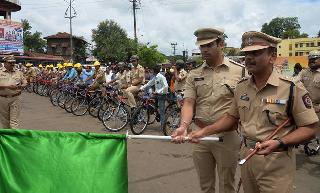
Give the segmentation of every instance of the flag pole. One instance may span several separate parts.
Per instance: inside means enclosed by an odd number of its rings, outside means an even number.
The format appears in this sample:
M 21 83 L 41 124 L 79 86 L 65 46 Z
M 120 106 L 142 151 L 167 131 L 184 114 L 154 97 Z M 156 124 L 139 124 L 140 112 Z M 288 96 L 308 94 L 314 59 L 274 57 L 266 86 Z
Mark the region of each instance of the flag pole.
M 129 135 L 128 130 L 126 135 L 127 139 L 138 139 L 155 140 L 165 140 L 170 141 L 172 140 L 171 136 L 166 136 L 150 135 Z M 223 138 L 221 137 L 205 137 L 198 140 L 203 141 L 216 141 L 223 142 Z M 185 137 L 185 139 L 183 140 L 188 141 L 189 139 L 189 137 Z

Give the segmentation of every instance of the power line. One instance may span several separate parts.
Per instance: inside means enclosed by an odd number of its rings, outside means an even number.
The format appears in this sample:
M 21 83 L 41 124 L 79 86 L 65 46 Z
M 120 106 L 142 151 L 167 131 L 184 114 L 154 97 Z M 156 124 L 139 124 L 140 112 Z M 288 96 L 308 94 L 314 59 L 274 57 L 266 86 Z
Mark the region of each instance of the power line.
M 72 19 L 75 18 L 77 13 L 76 12 L 73 6 L 72 5 L 75 0 L 69 0 L 69 5 L 67 9 L 66 10 L 65 14 L 65 18 L 69 19 L 70 25 L 70 45 L 71 53 L 70 51 L 71 55 L 71 62 L 73 62 L 73 42 L 72 25 Z M 68 2 L 66 0 L 64 1 Z M 69 16 L 68 14 L 69 11 Z

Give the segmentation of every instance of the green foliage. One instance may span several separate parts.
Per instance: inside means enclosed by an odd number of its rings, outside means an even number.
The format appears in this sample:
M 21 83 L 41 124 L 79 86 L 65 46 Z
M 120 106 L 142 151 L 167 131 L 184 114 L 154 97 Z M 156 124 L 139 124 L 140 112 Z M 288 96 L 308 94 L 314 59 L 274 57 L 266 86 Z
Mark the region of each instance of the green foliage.
M 32 27 L 31 26 L 28 20 L 24 19 L 25 20 L 21 20 L 23 28 L 23 35 L 24 47 L 24 51 L 28 51 L 40 53 L 44 53 L 46 48 L 46 42 L 43 38 L 42 40 L 42 33 L 37 31 L 34 33 L 31 32 Z
M 268 23 L 264 23 L 262 26 L 261 32 L 263 32 L 272 36 L 284 39 L 290 38 L 289 39 L 305 37 L 309 35 L 305 33 L 301 34 L 300 35 L 300 31 L 299 31 L 301 27 L 298 21 L 298 17 L 278 17 L 273 19 Z
M 86 41 L 76 41 L 76 44 L 74 46 L 74 62 L 76 63 L 80 62 L 81 63 L 85 63 L 86 61 L 87 55 L 86 51 L 88 44 Z
M 101 61 L 108 62 L 123 61 L 127 60 L 128 56 L 129 49 L 131 45 L 131 44 L 128 38 L 127 39 L 127 34 L 125 30 L 121 28 L 119 24 L 118 24 L 112 20 L 105 20 L 100 23 L 97 28 L 92 30 L 92 38 L 95 43 L 95 47 L 93 51 L 94 55 Z
M 138 55 L 140 59 L 140 63 L 142 66 L 151 68 L 160 63 L 164 62 L 166 59 L 166 57 L 161 53 L 157 50 L 158 45 L 153 45 L 149 47 L 146 45 L 140 45 L 138 49 Z

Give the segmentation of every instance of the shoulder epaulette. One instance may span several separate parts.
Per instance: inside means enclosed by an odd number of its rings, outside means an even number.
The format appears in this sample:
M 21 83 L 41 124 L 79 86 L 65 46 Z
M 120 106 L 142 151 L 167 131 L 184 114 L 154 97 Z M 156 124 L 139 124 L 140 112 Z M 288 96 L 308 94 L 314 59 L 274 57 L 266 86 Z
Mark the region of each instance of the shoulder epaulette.
M 295 84 L 298 80 L 290 76 L 285 76 L 283 75 L 279 77 L 282 81 L 283 80 L 290 82 L 293 82 Z
M 249 77 L 244 77 L 237 83 L 239 84 L 247 80 L 249 80 Z

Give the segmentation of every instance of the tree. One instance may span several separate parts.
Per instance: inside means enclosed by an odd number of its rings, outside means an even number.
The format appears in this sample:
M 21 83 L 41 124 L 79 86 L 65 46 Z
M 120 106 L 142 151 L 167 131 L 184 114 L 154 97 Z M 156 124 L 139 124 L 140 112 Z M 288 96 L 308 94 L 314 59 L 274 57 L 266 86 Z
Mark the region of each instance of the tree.
M 21 20 L 23 28 L 23 35 L 24 47 L 24 51 L 29 51 L 33 52 L 44 53 L 46 49 L 46 41 L 41 37 L 42 35 L 42 33 L 37 31 L 34 33 L 31 32 L 32 27 L 31 26 L 28 20 L 24 19 L 25 20 Z
M 263 32 L 272 36 L 284 39 L 288 38 L 290 39 L 304 37 L 308 36 L 309 35 L 305 33 L 301 34 L 300 35 L 300 31 L 299 31 L 301 27 L 298 21 L 298 17 L 278 17 L 273 19 L 268 23 L 264 23 L 262 26 L 261 32 Z
M 153 45 L 149 47 L 146 45 L 140 45 L 138 49 L 138 55 L 140 60 L 139 61 L 142 66 L 151 68 L 160 63 L 164 62 L 166 59 L 165 55 L 164 55 L 157 50 L 158 45 Z
M 86 41 L 76 41 L 74 47 L 74 61 L 76 62 L 85 63 L 86 61 L 87 55 L 87 51 L 86 53 L 88 44 Z M 81 37 L 79 38 L 83 39 L 85 38 Z
M 112 20 L 105 20 L 100 23 L 97 28 L 92 30 L 92 38 L 95 43 L 95 47 L 93 51 L 94 55 L 101 61 L 105 61 L 106 62 L 108 61 L 113 62 L 120 61 L 124 61 L 127 59 L 128 55 L 128 47 L 130 47 L 129 43 L 130 43 L 125 30 L 120 27 L 117 23 Z

